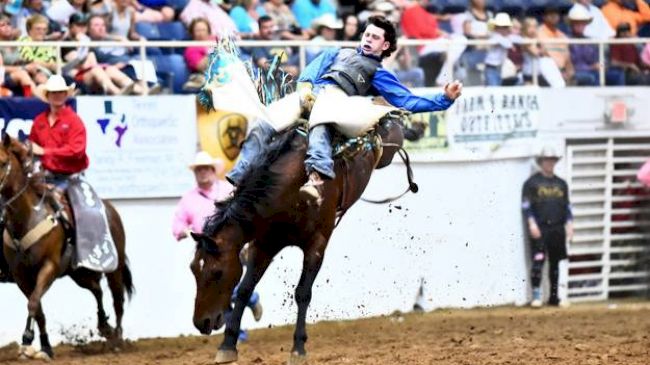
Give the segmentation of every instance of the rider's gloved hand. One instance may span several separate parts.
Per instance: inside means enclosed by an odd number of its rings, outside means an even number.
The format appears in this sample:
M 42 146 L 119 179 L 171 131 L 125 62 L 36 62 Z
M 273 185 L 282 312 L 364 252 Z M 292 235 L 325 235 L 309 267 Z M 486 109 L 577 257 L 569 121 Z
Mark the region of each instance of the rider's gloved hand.
M 299 95 L 300 105 L 303 112 L 308 113 L 310 112 L 313 106 L 316 99 L 315 95 L 313 93 L 313 87 L 311 83 L 307 82 L 300 82 L 297 86 L 297 90 Z

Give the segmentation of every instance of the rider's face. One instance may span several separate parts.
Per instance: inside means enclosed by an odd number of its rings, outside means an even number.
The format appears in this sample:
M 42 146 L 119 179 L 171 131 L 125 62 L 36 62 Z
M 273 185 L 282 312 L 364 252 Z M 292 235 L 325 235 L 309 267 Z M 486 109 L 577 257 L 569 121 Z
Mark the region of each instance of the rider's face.
M 362 37 L 361 42 L 361 49 L 364 54 L 369 55 L 381 56 L 384 51 L 390 47 L 390 43 L 385 40 L 384 36 L 385 32 L 382 28 L 378 27 L 373 24 L 369 24 L 366 28 Z

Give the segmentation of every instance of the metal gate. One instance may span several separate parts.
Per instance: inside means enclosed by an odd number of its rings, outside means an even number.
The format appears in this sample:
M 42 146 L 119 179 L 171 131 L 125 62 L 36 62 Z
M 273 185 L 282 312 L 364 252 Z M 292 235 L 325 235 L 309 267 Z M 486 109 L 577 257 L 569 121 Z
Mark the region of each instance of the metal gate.
M 650 193 L 635 178 L 640 167 L 650 156 L 650 137 L 644 138 L 567 139 L 567 175 L 574 215 L 575 236 L 569 247 L 569 261 L 568 294 L 571 301 L 603 300 L 623 296 L 640 296 L 646 294 L 650 280 L 649 255 L 650 243 Z

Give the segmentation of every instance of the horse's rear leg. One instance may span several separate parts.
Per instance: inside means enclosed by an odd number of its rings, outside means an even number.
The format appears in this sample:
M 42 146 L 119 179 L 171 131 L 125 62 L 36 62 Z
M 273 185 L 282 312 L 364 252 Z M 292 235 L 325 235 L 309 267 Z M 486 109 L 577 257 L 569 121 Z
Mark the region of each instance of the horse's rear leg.
M 93 295 L 97 303 L 97 308 L 98 323 L 97 327 L 101 336 L 107 339 L 112 338 L 113 330 L 108 322 L 108 318 L 105 312 L 103 304 L 103 292 L 100 284 L 101 274 L 89 271 L 89 270 L 82 269 L 74 272 L 71 276 L 76 283 L 81 287 L 89 290 Z
M 297 321 L 294 336 L 294 343 L 288 363 L 290 365 L 303 364 L 306 360 L 306 355 L 305 344 L 308 337 L 306 331 L 306 318 L 307 310 L 311 300 L 312 294 L 312 286 L 322 265 L 325 249 L 329 240 L 320 234 L 317 234 L 313 241 L 304 249 L 303 268 L 300 279 L 295 291 L 295 298 L 298 309 Z
M 263 275 L 270 264 L 276 252 L 266 252 L 257 247 L 264 247 L 261 245 L 251 244 L 249 248 L 249 261 L 247 264 L 247 269 L 243 279 L 239 285 L 235 298 L 235 305 L 226 323 L 226 328 L 224 334 L 224 339 L 218 350 L 215 360 L 215 364 L 221 364 L 235 362 L 238 356 L 236 346 L 239 334 L 242 316 L 245 308 L 250 299 L 255 287 Z

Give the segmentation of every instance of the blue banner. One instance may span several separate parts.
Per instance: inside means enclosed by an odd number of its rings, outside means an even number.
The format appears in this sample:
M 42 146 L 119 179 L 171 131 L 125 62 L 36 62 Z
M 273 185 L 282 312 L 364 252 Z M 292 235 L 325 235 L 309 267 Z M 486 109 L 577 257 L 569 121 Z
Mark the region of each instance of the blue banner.
M 23 140 L 29 135 L 35 117 L 47 109 L 47 104 L 36 98 L 30 98 L 14 97 L 12 98 L 0 98 L 0 129 L 13 137 Z M 76 110 L 76 99 L 70 99 L 67 104 Z

